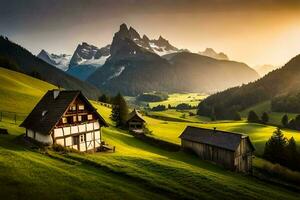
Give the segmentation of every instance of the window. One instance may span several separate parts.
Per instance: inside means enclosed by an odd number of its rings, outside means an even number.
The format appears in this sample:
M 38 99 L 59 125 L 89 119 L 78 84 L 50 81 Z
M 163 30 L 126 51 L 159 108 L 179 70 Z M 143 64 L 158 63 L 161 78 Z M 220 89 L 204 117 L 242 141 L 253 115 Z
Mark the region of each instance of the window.
M 85 139 L 84 135 L 80 135 L 80 142 L 84 142 L 85 140 Z
M 78 116 L 78 121 L 82 121 L 82 116 Z
M 93 115 L 91 114 L 89 114 L 87 118 L 88 120 L 92 120 L 93 119 Z
M 78 145 L 79 144 L 79 140 L 78 136 L 74 136 L 76 137 L 73 137 L 73 145 Z
M 76 111 L 76 105 L 73 105 L 69 107 L 69 110 L 72 111 Z
M 63 117 L 62 119 L 62 123 L 67 123 L 67 118 Z
M 77 120 L 76 116 L 73 116 L 73 122 L 76 122 Z
M 80 110 L 84 110 L 84 105 L 79 105 L 78 108 Z

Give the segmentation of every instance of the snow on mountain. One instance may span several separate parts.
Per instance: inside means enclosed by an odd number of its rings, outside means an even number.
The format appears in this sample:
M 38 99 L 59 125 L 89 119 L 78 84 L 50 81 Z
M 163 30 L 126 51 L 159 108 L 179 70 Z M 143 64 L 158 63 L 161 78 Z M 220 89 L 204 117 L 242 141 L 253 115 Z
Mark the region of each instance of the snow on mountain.
M 69 68 L 80 65 L 93 65 L 94 67 L 98 67 L 103 65 L 108 57 L 110 56 L 110 45 L 108 45 L 104 47 L 99 49 L 98 47 L 85 43 L 87 42 L 82 42 L 84 43 L 78 45 L 71 59 L 69 66 Z
M 125 69 L 125 66 L 122 66 L 118 68 L 113 75 L 108 78 L 108 80 L 110 80 L 119 76 L 120 76 Z
M 71 55 L 63 54 L 58 55 L 51 53 L 53 54 L 51 54 L 44 50 L 43 50 L 36 56 L 39 58 L 43 60 L 49 64 L 50 64 L 62 70 L 62 71 L 66 71 L 68 68 L 71 57 Z
M 157 54 L 161 56 L 172 53 L 187 51 L 189 51 L 185 49 L 179 49 L 170 44 L 169 41 L 160 36 L 157 40 L 155 39 L 150 40 L 146 35 L 142 35 L 144 36 L 142 38 L 137 31 L 132 27 L 128 29 L 126 24 L 122 24 L 118 33 L 117 31 L 118 36 L 122 38 L 126 38 L 130 39 L 134 42 L 139 46 L 149 51 Z

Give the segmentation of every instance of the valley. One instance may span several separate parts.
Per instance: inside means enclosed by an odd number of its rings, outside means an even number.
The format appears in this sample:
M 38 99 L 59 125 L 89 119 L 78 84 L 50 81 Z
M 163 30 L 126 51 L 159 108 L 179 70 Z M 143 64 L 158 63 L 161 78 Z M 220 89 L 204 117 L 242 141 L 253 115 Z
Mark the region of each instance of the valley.
M 139 140 L 126 131 L 116 128 L 110 118 L 111 108 L 106 107 L 95 101 L 91 101 L 111 127 L 103 128 L 103 138 L 107 143 L 116 146 L 116 153 L 102 152 L 93 154 L 85 153 L 61 153 L 48 149 L 38 148 L 31 144 L 26 143 L 23 139 L 24 129 L 18 127 L 19 122 L 15 124 L 1 120 L 0 127 L 8 129 L 10 135 L 0 135 L 0 178 L 1 196 L 10 199 L 15 199 L 21 196 L 25 199 L 38 199 L 42 198 L 53 199 L 69 198 L 92 199 L 107 198 L 120 199 L 147 199 L 151 198 L 166 199 L 196 199 L 203 198 L 208 199 L 212 198 L 233 199 L 268 199 L 273 198 L 298 199 L 298 193 L 284 187 L 263 181 L 253 177 L 229 171 L 205 161 L 201 161 L 195 156 L 182 151 L 176 152 L 167 151 Z M 262 147 L 275 128 L 267 125 L 250 124 L 246 122 L 221 121 L 211 122 L 207 119 L 187 115 L 183 122 L 175 121 L 181 118 L 182 113 L 172 109 L 160 112 L 163 116 L 168 116 L 169 120 L 162 120 L 144 116 L 148 127 L 152 132 L 151 136 L 177 144 L 179 143 L 178 136 L 183 129 L 188 125 L 206 127 L 218 127 L 218 129 L 242 132 L 250 136 L 257 150 L 257 154 L 261 153 Z M 8 107 L 10 111 L 28 113 L 46 91 L 55 87 L 37 79 L 1 68 L 1 74 L 5 74 L 5 79 L 1 78 L 2 87 L 0 87 L 1 93 L 6 91 L 6 98 L 0 98 L 0 105 L 6 105 L 18 103 L 19 107 L 12 106 Z M 189 96 L 197 97 L 197 94 L 172 94 L 168 103 L 176 104 L 190 99 Z M 299 133 L 287 130 L 283 132 L 288 136 L 294 136 L 299 141 Z M 254 166 L 263 166 L 267 162 L 255 157 Z M 15 96 L 28 99 L 27 94 L 34 100 L 25 102 Z M 21 93 L 30 86 L 31 93 Z M 12 85 L 18 85 L 16 90 Z M 159 115 L 154 112 L 148 114 Z M 293 176 L 299 176 L 298 172 Z M 22 79 L 22 84 L 18 81 Z M 29 188 L 32 192 L 28 193 Z

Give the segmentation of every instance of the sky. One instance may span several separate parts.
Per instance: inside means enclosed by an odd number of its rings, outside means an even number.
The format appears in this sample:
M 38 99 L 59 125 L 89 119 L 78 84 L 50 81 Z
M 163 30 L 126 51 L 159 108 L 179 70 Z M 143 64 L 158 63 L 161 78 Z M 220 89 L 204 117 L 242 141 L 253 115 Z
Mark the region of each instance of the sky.
M 6 36 L 11 40 L 23 46 L 34 54 L 38 54 L 41 49 L 58 54 L 63 53 L 72 54 L 79 43 L 84 42 L 100 47 L 111 43 L 114 33 L 119 29 L 119 25 L 124 23 L 135 28 L 141 35 L 145 34 L 150 38 L 158 38 L 160 35 L 169 40 L 171 44 L 179 48 L 186 48 L 194 52 L 202 51 L 209 46 L 218 52 L 222 51 L 228 55 L 230 59 L 246 63 L 252 67 L 265 64 L 271 64 L 277 66 L 281 66 L 300 53 L 300 0 L 209 0 L 103 0 L 0 0 L 0 35 Z

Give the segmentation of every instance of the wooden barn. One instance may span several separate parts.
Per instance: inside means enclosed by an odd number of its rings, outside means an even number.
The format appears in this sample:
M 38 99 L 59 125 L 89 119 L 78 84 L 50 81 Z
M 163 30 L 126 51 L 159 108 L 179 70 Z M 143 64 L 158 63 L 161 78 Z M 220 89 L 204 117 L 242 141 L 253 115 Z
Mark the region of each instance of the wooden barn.
M 69 91 L 51 90 L 46 93 L 20 126 L 26 128 L 26 136 L 46 145 L 58 144 L 84 152 L 89 151 L 96 151 L 101 144 L 101 127 L 108 126 L 104 119 L 99 114 L 96 110 L 80 91 Z
M 235 133 L 216 130 L 216 128 L 212 129 L 207 129 L 188 126 L 183 132 L 180 136 L 181 140 L 181 146 L 185 149 L 189 149 L 193 151 L 202 159 L 211 161 L 228 169 L 239 172 L 252 172 L 252 157 L 254 148 L 248 136 L 241 134 Z
M 128 115 L 127 123 L 128 129 L 131 131 L 133 131 L 137 133 L 143 133 L 143 129 L 144 127 L 145 121 L 139 112 L 135 109 Z

